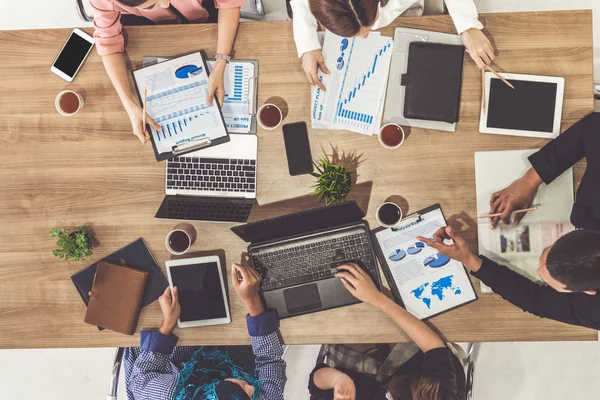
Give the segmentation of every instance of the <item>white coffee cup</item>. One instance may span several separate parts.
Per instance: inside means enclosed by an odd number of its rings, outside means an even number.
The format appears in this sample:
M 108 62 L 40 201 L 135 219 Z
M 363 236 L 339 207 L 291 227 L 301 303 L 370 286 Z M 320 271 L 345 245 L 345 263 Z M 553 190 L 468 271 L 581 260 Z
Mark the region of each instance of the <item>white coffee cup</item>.
M 389 228 L 393 228 L 395 227 L 402 221 L 403 215 L 402 209 L 396 204 L 392 202 L 384 202 L 377 208 L 376 213 L 376 217 L 377 221 L 382 227 Z M 384 223 L 380 218 L 380 212 L 382 208 L 383 207 L 387 205 L 390 205 L 395 207 L 397 209 L 399 216 L 398 215 L 398 220 L 393 223 Z
M 277 105 L 270 103 L 266 103 L 259 108 L 257 112 L 257 120 L 260 127 L 266 130 L 273 130 L 278 128 L 281 124 L 283 119 L 283 115 L 281 110 Z M 270 127 L 264 125 L 261 119 L 261 115 L 262 111 L 267 107 L 274 107 L 279 113 L 279 122 L 277 125 Z
M 384 148 L 389 149 L 395 149 L 400 147 L 403 143 L 405 139 L 406 135 L 404 130 L 400 125 L 393 123 L 387 123 L 380 128 L 380 131 L 378 137 L 380 143 Z M 401 132 L 402 133 L 402 137 L 401 142 L 394 146 L 391 146 L 385 143 L 382 139 L 382 133 L 387 126 L 394 126 L 398 128 Z
M 72 116 L 76 114 L 83 106 L 84 104 L 84 100 L 82 96 L 76 92 L 71 90 L 63 90 L 56 96 L 55 103 L 56 110 L 62 115 L 65 116 Z M 79 101 L 79 107 L 72 113 L 68 113 L 62 110 L 62 109 L 60 105 L 60 101 L 62 97 L 62 96 L 67 93 L 71 93 L 77 96 L 77 97 Z
M 166 235 L 165 242 L 165 246 L 169 252 L 175 255 L 182 255 L 186 253 L 191 247 L 192 243 L 192 238 L 191 234 L 184 229 L 179 228 L 175 228 Z M 186 248 L 182 250 L 177 249 L 173 249 L 170 242 L 171 236 L 174 234 L 180 234 L 178 235 L 184 234 L 187 238 L 187 243 L 188 243 Z

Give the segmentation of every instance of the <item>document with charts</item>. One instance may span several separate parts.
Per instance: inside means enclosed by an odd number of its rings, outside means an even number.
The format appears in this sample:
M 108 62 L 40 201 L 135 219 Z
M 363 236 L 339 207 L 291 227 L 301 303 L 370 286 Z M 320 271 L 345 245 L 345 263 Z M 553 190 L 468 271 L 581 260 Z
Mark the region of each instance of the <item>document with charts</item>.
M 132 71 L 140 99 L 144 99 L 144 89 L 147 89 L 147 111 L 149 116 L 162 127 L 162 131 L 151 128 L 152 137 L 158 158 L 161 154 L 170 156 L 177 147 L 204 138 L 209 138 L 213 145 L 229 141 L 228 135 L 222 115 L 217 103 L 207 104 L 208 84 L 208 74 L 206 70 L 206 64 L 201 53 L 197 52 Z
M 312 127 L 318 129 L 343 129 L 368 135 L 378 134 L 381 123 L 393 44 L 393 40 L 376 32 L 371 32 L 366 39 L 358 38 L 344 38 L 327 31 L 325 35 L 322 49 L 326 65 L 331 74 L 327 75 L 319 71 L 319 78 L 328 90 L 324 91 L 317 87 L 312 87 L 311 116 Z
M 563 235 L 575 229 L 569 221 L 574 200 L 573 189 L 573 169 L 569 169 L 548 185 L 542 184 L 535 197 L 533 203 L 538 208 L 534 211 L 527 213 L 518 225 L 505 225 L 501 222 L 492 231 L 489 217 L 477 221 L 479 253 L 484 256 L 517 272 L 533 281 L 542 282 L 537 273 L 540 257 L 545 247 L 550 245 Z M 494 193 L 503 189 L 522 176 L 531 166 L 527 158 L 538 150 L 488 151 L 475 153 L 477 215 L 485 215 L 490 213 L 490 199 Z M 481 292 L 492 292 L 489 287 L 481 283 Z
M 420 319 L 425 319 L 476 300 L 477 297 L 465 268 L 460 262 L 448 258 L 440 254 L 433 248 L 418 240 L 417 236 L 432 238 L 434 233 L 441 227 L 446 225 L 446 221 L 439 205 L 434 205 L 405 218 L 396 229 L 388 229 L 380 228 L 375 231 L 375 245 L 382 267 L 396 301 L 404 306 L 407 310 Z

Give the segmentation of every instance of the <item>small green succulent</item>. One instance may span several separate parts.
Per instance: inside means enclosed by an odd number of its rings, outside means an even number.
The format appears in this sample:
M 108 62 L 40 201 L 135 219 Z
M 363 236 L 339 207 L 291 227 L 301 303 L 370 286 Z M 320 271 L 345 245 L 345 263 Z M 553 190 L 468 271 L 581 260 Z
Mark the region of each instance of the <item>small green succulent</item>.
M 351 174 L 344 166 L 331 163 L 326 157 L 322 157 L 319 161 L 314 163 L 318 173 L 315 172 L 311 174 L 318 179 L 313 194 L 320 201 L 324 201 L 326 206 L 336 203 L 344 202 L 346 197 L 350 191 L 351 183 Z
M 52 251 L 55 256 L 63 259 L 76 261 L 81 260 L 93 254 L 92 252 L 93 244 L 89 234 L 90 230 L 89 227 L 83 226 L 72 232 L 68 229 L 53 228 L 50 232 L 50 237 L 54 238 L 54 237 L 58 238 L 57 243 L 59 248 Z

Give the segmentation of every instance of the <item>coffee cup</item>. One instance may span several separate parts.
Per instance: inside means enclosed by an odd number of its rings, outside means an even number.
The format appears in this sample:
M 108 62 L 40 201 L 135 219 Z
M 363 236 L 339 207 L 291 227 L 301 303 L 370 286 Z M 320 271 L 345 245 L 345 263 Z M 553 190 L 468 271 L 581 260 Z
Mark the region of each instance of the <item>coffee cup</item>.
M 393 123 L 387 123 L 381 127 L 378 138 L 380 143 L 384 148 L 389 149 L 395 149 L 399 147 L 403 144 L 405 137 L 405 133 L 403 129 L 400 125 Z
M 396 204 L 392 202 L 385 202 L 377 208 L 376 213 L 377 222 L 383 227 L 388 228 L 394 228 L 399 224 L 402 219 L 403 215 L 401 208 Z
M 79 94 L 71 90 L 64 90 L 58 94 L 55 100 L 55 106 L 57 110 L 61 115 L 66 116 L 72 116 L 76 114 L 84 105 L 84 101 L 83 97 Z
M 257 113 L 257 120 L 259 125 L 264 129 L 269 130 L 273 130 L 279 127 L 283 119 L 283 115 L 280 108 L 274 104 L 270 103 L 267 103 L 260 107 Z
M 187 227 L 180 224 L 168 233 L 165 240 L 165 244 L 169 252 L 175 255 L 181 255 L 186 253 L 190 248 L 193 243 L 194 238 L 194 234 Z

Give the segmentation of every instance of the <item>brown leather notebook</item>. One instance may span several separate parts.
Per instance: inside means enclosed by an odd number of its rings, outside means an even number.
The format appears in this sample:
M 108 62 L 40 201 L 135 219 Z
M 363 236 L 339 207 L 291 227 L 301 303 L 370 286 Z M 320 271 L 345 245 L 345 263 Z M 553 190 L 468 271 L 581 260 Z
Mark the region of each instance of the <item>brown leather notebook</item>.
M 85 318 L 85 322 L 92 325 L 99 326 L 124 334 L 133 335 L 136 328 L 145 287 L 149 274 L 148 272 L 105 262 L 99 262 L 90 294 L 89 302 Z

